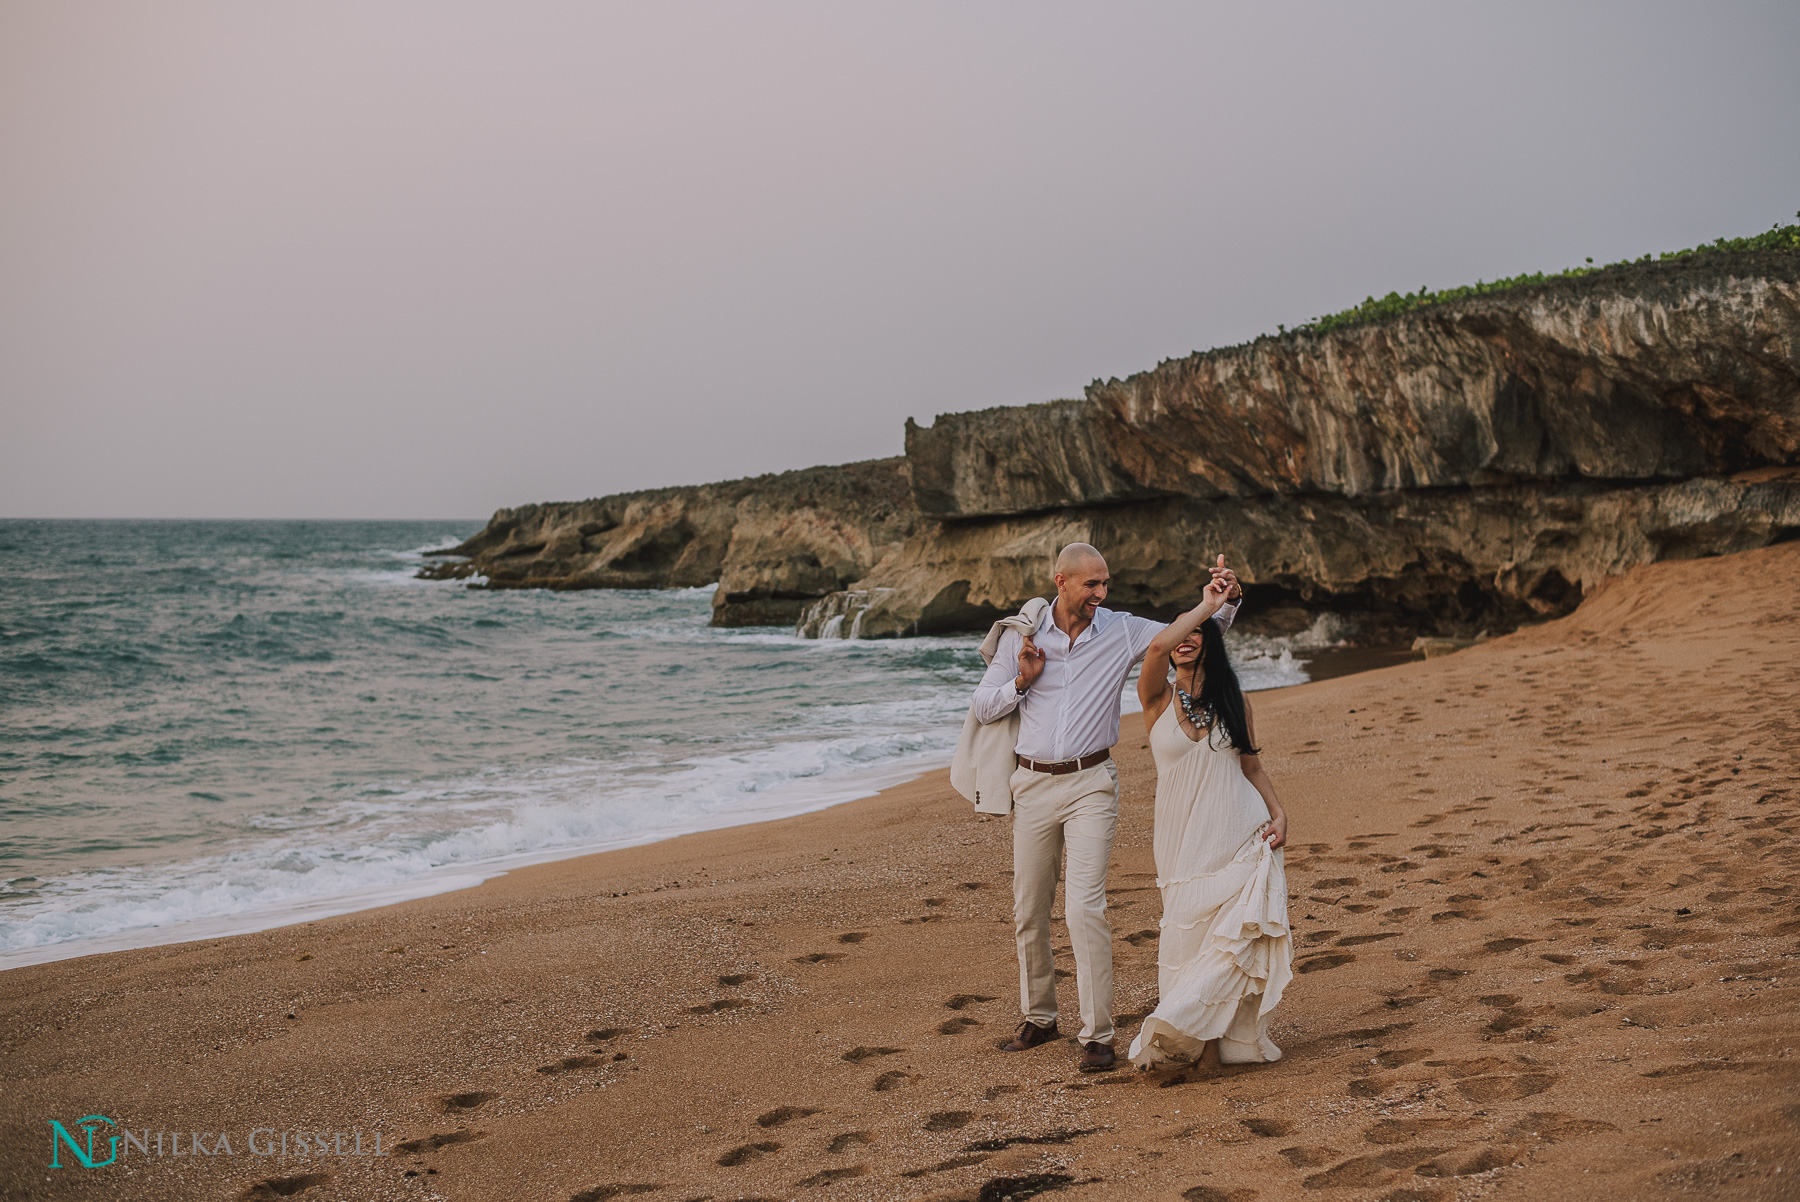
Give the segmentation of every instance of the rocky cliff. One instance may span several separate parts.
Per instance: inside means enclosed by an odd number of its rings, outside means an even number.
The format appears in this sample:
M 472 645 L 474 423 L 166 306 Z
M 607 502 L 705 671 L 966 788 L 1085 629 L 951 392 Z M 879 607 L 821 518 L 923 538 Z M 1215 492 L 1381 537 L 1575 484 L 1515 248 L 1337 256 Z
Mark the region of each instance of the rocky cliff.
M 482 531 L 457 547 L 432 553 L 457 560 L 426 568 L 421 574 L 433 578 L 473 578 L 478 587 L 575 589 L 691 587 L 720 582 L 714 601 L 715 625 L 793 624 L 806 605 L 865 576 L 884 555 L 894 553 L 917 525 L 906 460 L 897 458 L 782 473 L 714 484 L 618 494 L 585 501 L 536 504 L 497 511 Z
M 940 416 L 931 428 L 906 427 L 915 499 L 926 516 L 954 519 L 982 518 L 1174 496 L 1211 499 L 1276 494 L 1366 495 L 1534 481 L 1682 479 L 1792 462 L 1800 445 L 1800 254 L 1702 256 L 1492 294 L 1326 334 L 1301 331 L 1163 363 L 1150 372 L 1090 385 L 1085 400 Z
M 1328 333 L 1300 331 L 1171 361 L 1127 379 L 1094 383 L 1083 399 L 939 416 L 930 428 L 906 422 L 906 458 L 569 505 L 506 510 L 459 551 L 495 587 L 639 587 L 720 579 L 719 623 L 801 620 L 805 632 L 885 636 L 977 627 L 1051 587 L 1047 567 L 1058 545 L 1079 538 L 1107 551 L 1116 577 L 1115 604 L 1161 614 L 1191 601 L 1203 561 L 1224 551 L 1251 588 L 1246 615 L 1280 627 L 1328 610 L 1354 615 L 1371 632 L 1467 633 L 1567 611 L 1588 584 L 1642 562 L 1747 549 L 1800 533 L 1800 254 L 1763 252 L 1644 263 L 1463 300 Z

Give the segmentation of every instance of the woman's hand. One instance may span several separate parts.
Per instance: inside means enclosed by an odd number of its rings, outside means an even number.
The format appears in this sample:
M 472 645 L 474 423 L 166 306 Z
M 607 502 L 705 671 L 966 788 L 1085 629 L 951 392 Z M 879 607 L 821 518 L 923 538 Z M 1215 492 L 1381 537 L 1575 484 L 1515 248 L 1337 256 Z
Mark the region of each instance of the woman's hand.
M 1265 832 L 1265 838 L 1268 842 L 1271 850 L 1277 849 L 1283 846 L 1287 840 L 1288 820 L 1285 813 L 1274 818 L 1269 822 Z

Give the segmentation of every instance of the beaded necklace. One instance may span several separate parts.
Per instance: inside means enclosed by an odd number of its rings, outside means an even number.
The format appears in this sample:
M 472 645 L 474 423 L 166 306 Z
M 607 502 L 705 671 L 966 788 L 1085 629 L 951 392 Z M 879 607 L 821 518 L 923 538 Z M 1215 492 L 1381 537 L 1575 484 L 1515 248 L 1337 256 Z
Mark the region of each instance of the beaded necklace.
M 1210 702 L 1202 703 L 1201 699 L 1181 688 L 1177 679 L 1175 689 L 1179 702 L 1191 725 L 1196 731 L 1209 733 L 1216 720 L 1216 707 Z

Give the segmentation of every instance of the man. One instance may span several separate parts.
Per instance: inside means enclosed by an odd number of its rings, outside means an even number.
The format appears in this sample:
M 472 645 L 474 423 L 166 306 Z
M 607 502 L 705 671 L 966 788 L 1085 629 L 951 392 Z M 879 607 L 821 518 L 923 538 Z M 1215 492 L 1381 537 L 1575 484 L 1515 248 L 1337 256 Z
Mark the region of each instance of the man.
M 1065 914 L 1074 954 L 1081 1018 L 1079 1071 L 1102 1072 L 1114 1065 L 1112 930 L 1106 914 L 1105 885 L 1117 818 L 1117 771 L 1109 753 L 1119 736 L 1121 692 L 1126 677 L 1165 623 L 1104 609 L 1110 577 L 1105 560 L 1094 547 L 1079 542 L 1063 548 L 1055 564 L 1056 598 L 1030 635 L 1007 629 L 977 690 L 972 708 L 980 723 L 993 723 L 1017 709 L 1016 767 L 1010 781 L 1013 803 L 1015 936 L 1020 967 L 1022 1024 L 1005 1051 L 1025 1051 L 1058 1037 L 1050 919 L 1060 860 L 1067 854 Z M 1243 593 L 1221 554 L 1211 574 L 1228 587 L 1228 602 L 1215 617 L 1228 628 Z

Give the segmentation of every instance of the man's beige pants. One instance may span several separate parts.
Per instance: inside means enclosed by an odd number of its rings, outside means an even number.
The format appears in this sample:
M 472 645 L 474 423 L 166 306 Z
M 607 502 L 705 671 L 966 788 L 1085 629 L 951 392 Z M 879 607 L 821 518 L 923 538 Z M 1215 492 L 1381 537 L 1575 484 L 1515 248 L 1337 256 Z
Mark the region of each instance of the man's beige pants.
M 1112 929 L 1106 913 L 1106 879 L 1117 822 L 1117 768 L 1111 760 L 1081 771 L 1058 776 L 1018 767 L 1010 777 L 1013 807 L 1015 931 L 1020 969 L 1021 1005 L 1025 1018 L 1043 1027 L 1058 1019 L 1050 923 L 1059 869 L 1066 854 L 1065 917 L 1073 950 L 1082 1025 L 1078 1040 L 1110 1044 L 1114 1037 L 1111 1007 L 1113 988 Z

